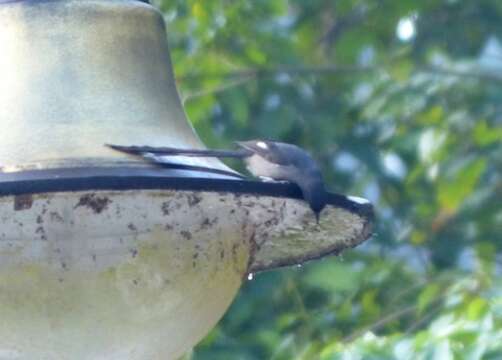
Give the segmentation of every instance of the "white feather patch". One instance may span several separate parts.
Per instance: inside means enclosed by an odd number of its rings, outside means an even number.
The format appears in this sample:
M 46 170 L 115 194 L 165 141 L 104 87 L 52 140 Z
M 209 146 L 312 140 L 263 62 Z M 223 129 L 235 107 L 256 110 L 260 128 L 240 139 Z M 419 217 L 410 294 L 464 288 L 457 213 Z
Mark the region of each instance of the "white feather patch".
M 257 146 L 263 149 L 268 149 L 268 145 L 264 142 L 262 141 L 258 141 L 257 143 L 256 141 L 256 146 Z
M 368 200 L 360 197 L 354 196 L 347 196 L 348 199 L 359 204 L 366 204 L 371 203 Z

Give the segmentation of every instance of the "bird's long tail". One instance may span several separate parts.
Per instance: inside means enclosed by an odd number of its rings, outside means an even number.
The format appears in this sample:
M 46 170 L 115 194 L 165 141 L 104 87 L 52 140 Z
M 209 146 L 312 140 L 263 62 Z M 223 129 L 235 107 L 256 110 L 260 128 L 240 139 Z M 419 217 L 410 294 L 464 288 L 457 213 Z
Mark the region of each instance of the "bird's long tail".
M 168 147 L 135 146 L 125 146 L 109 144 L 104 144 L 107 146 L 115 150 L 134 155 L 141 155 L 147 153 L 149 153 L 160 156 L 178 156 L 201 157 L 220 157 L 243 158 L 250 156 L 252 152 L 246 149 L 230 150 L 213 150 L 191 149 L 184 149 Z

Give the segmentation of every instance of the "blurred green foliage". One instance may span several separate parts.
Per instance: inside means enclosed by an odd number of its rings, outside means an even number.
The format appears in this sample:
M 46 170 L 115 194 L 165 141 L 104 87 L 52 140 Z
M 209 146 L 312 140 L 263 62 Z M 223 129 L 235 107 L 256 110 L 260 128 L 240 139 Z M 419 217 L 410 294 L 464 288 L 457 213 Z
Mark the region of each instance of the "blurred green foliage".
M 246 284 L 218 327 L 193 351 L 192 359 L 502 359 L 502 44 L 502 1 L 496 0 L 253 0 L 160 0 L 156 3 L 165 15 L 176 77 L 188 115 L 203 140 L 211 147 L 228 147 L 234 139 L 268 138 L 295 143 L 310 150 L 321 162 L 330 190 L 367 197 L 376 205 L 378 217 L 374 239 L 342 256 L 287 269 L 260 274 Z

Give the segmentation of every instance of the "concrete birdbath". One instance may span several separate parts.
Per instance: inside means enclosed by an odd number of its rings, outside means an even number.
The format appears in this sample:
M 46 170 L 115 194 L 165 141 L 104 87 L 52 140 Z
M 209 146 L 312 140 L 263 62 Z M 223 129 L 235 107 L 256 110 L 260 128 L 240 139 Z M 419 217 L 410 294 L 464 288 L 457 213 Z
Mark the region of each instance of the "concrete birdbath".
M 220 320 L 248 273 L 302 262 L 338 252 L 360 244 L 371 235 L 372 205 L 361 199 L 332 194 L 318 225 L 296 186 L 244 180 L 216 159 L 183 158 L 178 166 L 162 168 L 128 158 L 103 146 L 108 143 L 204 148 L 187 121 L 174 84 L 162 17 L 153 7 L 135 0 L 55 0 L 51 1 L 16 1 L 0 3 L 0 210 L 0 359 L 176 359 L 198 342 Z

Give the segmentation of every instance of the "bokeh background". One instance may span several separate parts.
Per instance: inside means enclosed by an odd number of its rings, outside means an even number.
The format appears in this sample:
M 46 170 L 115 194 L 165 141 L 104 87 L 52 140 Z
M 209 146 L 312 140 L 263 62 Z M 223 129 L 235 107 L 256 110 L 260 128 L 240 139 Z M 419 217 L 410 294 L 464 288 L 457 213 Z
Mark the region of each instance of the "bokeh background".
M 177 83 L 189 117 L 204 142 L 211 147 L 228 147 L 237 139 L 265 138 L 295 143 L 311 151 L 320 162 L 331 191 L 362 196 L 374 202 L 378 216 L 374 238 L 342 256 L 257 275 L 243 285 L 240 294 L 216 329 L 188 355 L 193 359 L 502 359 L 502 1 L 498 0 L 168 0 L 153 1 L 165 15 Z

